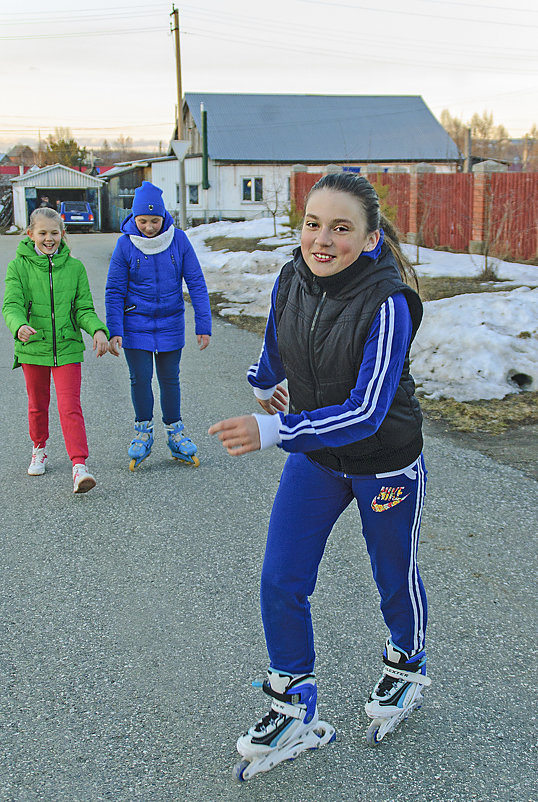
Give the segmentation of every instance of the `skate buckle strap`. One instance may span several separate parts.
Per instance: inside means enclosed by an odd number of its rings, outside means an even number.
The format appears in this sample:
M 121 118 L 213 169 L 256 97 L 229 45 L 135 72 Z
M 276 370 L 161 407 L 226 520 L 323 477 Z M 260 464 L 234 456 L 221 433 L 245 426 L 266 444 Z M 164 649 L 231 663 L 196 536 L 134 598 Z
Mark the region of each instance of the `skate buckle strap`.
M 269 679 L 264 679 L 262 686 L 262 690 L 271 697 L 276 700 L 277 704 L 273 704 L 273 708 L 277 711 L 297 719 L 302 718 L 306 724 L 312 720 L 316 709 L 317 693 L 316 685 L 312 683 L 305 683 L 297 686 L 296 693 L 279 693 L 272 688 Z
M 388 675 L 397 679 L 400 679 L 404 681 L 411 682 L 428 687 L 431 683 L 431 679 L 426 675 L 420 673 L 405 671 L 386 664 L 384 665 L 384 674 Z

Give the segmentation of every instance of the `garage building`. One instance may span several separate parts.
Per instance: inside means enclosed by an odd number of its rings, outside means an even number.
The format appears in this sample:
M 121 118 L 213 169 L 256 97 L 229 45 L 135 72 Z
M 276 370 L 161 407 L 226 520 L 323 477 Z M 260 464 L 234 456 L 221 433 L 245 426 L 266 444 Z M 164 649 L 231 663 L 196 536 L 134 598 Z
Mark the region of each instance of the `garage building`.
M 61 201 L 85 201 L 90 204 L 95 221 L 93 229 L 97 231 L 101 230 L 102 189 L 105 182 L 101 179 L 60 164 L 56 164 L 40 168 L 32 168 L 26 174 L 12 178 L 13 193 L 14 224 L 21 229 L 26 229 L 30 215 L 37 206 L 46 205 L 58 210 Z

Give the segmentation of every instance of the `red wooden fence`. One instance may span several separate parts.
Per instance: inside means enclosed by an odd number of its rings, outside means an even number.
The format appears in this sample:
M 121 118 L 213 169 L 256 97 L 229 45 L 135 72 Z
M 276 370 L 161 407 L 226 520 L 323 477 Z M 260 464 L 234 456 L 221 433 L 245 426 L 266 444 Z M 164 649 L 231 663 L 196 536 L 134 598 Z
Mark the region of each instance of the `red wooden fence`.
M 427 173 L 421 175 L 422 183 L 422 191 L 419 196 L 419 209 L 418 220 L 422 222 L 421 241 L 427 247 L 432 248 L 442 246 L 457 251 L 465 251 L 471 238 L 472 220 L 472 174 L 441 174 Z
M 380 173 L 366 175 L 372 184 L 390 185 L 387 202 L 397 208 L 396 226 L 403 241 L 418 241 L 427 248 L 445 247 L 458 252 L 468 252 L 471 241 L 476 240 L 473 244 L 501 258 L 509 258 L 519 261 L 535 260 L 538 256 L 538 173 L 447 174 L 425 173 Z M 294 173 L 291 178 L 291 197 L 297 209 L 303 211 L 305 196 L 322 173 Z
M 501 258 L 509 256 L 517 260 L 530 260 L 538 254 L 538 173 L 496 173 L 491 176 L 489 223 L 489 241 L 490 251 Z

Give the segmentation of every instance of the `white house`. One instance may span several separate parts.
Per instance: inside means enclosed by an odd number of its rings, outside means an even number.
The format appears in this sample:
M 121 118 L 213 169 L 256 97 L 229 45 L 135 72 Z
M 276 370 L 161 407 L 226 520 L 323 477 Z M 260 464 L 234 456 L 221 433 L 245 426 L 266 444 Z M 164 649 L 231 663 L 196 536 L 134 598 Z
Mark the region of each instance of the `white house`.
M 223 219 L 248 219 L 283 211 L 289 201 L 290 175 L 295 164 L 301 164 L 309 172 L 323 172 L 330 163 L 358 172 L 374 165 L 380 171 L 409 170 L 412 165 L 426 162 L 441 172 L 456 171 L 461 156 L 455 144 L 419 96 L 355 96 L 259 95 L 187 93 L 183 105 L 183 138 L 191 143 L 185 159 L 186 215 L 189 223 Z M 166 208 L 178 217 L 180 207 L 179 164 L 173 155 L 118 166 L 104 175 L 104 179 L 126 184 L 110 193 L 121 206 L 119 219 L 130 206 L 129 195 L 143 178 L 163 188 Z M 207 116 L 207 148 L 205 153 L 202 127 L 202 104 Z M 207 167 L 208 189 L 203 186 L 204 163 Z

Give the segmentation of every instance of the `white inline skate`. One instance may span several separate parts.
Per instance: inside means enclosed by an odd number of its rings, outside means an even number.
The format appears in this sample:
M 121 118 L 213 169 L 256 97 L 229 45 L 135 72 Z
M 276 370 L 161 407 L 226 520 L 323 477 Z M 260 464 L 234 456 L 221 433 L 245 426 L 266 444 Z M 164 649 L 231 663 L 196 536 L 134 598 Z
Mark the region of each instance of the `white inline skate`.
M 281 673 L 269 669 L 268 678 L 263 682 L 253 683 L 254 687 L 259 687 L 273 699 L 270 711 L 237 740 L 237 750 L 243 758 L 234 768 L 234 776 L 241 781 L 250 779 L 258 773 L 268 771 L 283 761 L 295 759 L 302 751 L 316 749 L 336 739 L 335 728 L 319 719 L 316 705 L 317 695 L 316 681 L 312 674 L 296 675 Z
M 164 427 L 168 438 L 168 446 L 174 459 L 178 460 L 197 467 L 200 465 L 200 461 L 196 454 L 197 450 L 196 446 L 189 437 L 184 434 L 184 423 L 180 420 Z
M 426 657 L 424 651 L 409 658 L 408 654 L 394 645 L 389 638 L 386 643 L 383 655 L 384 668 L 382 675 L 369 697 L 365 707 L 366 714 L 373 719 L 366 733 L 367 744 L 375 747 L 385 736 L 391 732 L 416 709 L 420 708 L 423 700 L 422 689 L 430 685 L 432 681 L 426 675 Z

